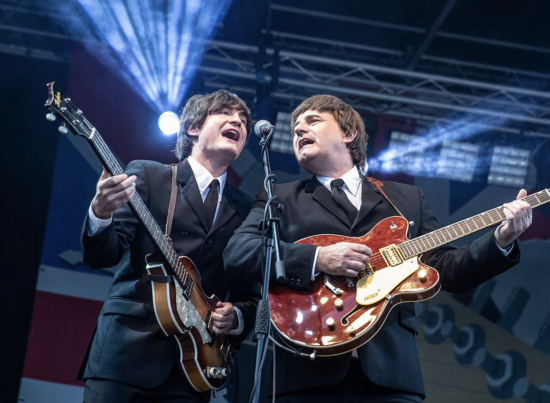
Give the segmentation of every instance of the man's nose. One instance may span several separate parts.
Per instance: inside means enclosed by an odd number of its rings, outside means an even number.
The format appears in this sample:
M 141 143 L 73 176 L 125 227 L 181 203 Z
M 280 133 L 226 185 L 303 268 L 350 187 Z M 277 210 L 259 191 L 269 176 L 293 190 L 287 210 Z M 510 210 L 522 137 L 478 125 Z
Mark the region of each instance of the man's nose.
M 294 133 L 299 137 L 305 134 L 308 130 L 306 125 L 302 123 L 299 124 L 294 127 Z
M 233 125 L 241 126 L 242 124 L 241 118 L 238 112 L 236 112 L 230 116 L 230 123 L 235 124 Z

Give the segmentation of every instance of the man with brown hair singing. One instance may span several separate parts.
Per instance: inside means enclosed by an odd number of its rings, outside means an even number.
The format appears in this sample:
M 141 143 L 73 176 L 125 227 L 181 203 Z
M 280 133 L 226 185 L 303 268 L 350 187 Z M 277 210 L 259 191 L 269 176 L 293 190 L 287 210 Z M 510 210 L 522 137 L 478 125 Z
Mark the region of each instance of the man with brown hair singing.
M 108 298 L 102 309 L 83 373 L 86 384 L 84 402 L 203 402 L 209 400 L 209 393 L 197 392 L 179 370 L 179 348 L 174 339 L 166 337 L 157 322 L 152 301 L 151 284 L 145 266 L 145 256 L 155 249 L 127 204 L 137 191 L 161 228 L 166 224 L 172 186 L 172 167 L 151 161 L 133 161 L 127 167 L 126 174 L 110 177 L 104 172 L 100 179 L 83 230 L 82 241 L 85 263 L 94 268 L 117 266 Z M 246 336 L 254 323 L 254 314 L 258 298 L 257 285 L 245 280 L 232 281 L 227 278 L 222 263 L 222 253 L 230 237 L 246 217 L 252 202 L 248 196 L 226 183 L 228 167 L 242 152 L 251 128 L 250 112 L 245 103 L 235 94 L 222 90 L 206 95 L 195 95 L 187 103 L 181 117 L 176 153 L 180 162 L 177 166 L 177 195 L 171 235 L 175 251 L 190 258 L 200 271 L 203 289 L 207 295 L 215 294 L 222 300 L 212 314 L 212 331 L 217 334 L 229 334 L 238 342 Z
M 338 98 L 328 95 L 317 95 L 306 100 L 293 111 L 291 122 L 294 153 L 299 164 L 314 176 L 310 179 L 274 186 L 274 193 L 283 203 L 280 224 L 282 254 L 285 262 L 287 286 L 302 290 L 310 288 L 318 273 L 355 278 L 370 262 L 372 251 L 367 244 L 341 242 L 321 247 L 294 242 L 313 235 L 330 234 L 358 237 L 365 235 L 380 221 L 391 216 L 401 215 L 415 224 L 409 229 L 411 238 L 437 230 L 439 224 L 430 211 L 420 188 L 386 181 L 383 188 L 386 198 L 362 173 L 366 158 L 367 136 L 362 119 L 353 108 Z M 402 304 L 391 311 L 381 329 L 373 339 L 352 352 L 311 361 L 298 358 L 284 350 L 277 348 L 276 363 L 277 401 L 290 403 L 325 402 L 420 402 L 425 395 L 415 341 L 417 326 L 413 305 Z M 516 200 L 504 205 L 505 222 L 494 231 L 485 234 L 460 249 L 449 246 L 442 247 L 424 254 L 423 262 L 439 271 L 443 289 L 453 292 L 464 292 L 511 268 L 519 259 L 519 248 L 515 239 L 531 224 L 531 208 L 527 202 Z M 224 254 L 226 270 L 231 278 L 261 279 L 261 234 L 258 229 L 267 199 L 265 191 L 261 190 L 248 217 L 232 238 Z M 525 190 L 521 190 L 517 198 L 525 197 Z

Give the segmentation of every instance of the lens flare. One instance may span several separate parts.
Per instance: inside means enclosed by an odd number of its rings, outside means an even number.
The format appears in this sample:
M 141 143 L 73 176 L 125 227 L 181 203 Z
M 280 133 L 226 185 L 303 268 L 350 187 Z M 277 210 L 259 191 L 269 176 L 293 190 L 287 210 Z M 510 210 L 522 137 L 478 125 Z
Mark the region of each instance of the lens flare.
M 168 135 L 172 135 L 178 132 L 179 126 L 179 119 L 177 114 L 171 111 L 166 111 L 159 116 L 158 121 L 158 125 L 163 134 Z

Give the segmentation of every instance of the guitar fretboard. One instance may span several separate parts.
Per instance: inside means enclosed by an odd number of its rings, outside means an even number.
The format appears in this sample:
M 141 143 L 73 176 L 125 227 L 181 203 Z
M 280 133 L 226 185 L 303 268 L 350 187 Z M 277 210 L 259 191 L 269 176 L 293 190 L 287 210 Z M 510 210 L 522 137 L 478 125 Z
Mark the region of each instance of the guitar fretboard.
M 194 282 L 180 261 L 178 255 L 171 244 L 165 237 L 163 232 L 137 192 L 129 203 L 131 208 L 140 222 L 144 225 L 150 237 L 170 267 L 182 286 L 184 297 L 189 300 L 193 288 Z M 99 158 L 110 174 L 115 175 L 123 174 L 124 171 L 106 144 L 97 130 L 85 119 L 81 117 L 83 126 L 89 126 L 89 136 L 86 136 Z
M 502 206 L 501 206 L 437 230 L 397 245 L 404 259 L 408 259 L 439 247 L 503 221 L 506 219 Z M 546 189 L 527 196 L 521 199 L 528 203 L 534 208 L 546 203 L 550 202 L 550 189 Z

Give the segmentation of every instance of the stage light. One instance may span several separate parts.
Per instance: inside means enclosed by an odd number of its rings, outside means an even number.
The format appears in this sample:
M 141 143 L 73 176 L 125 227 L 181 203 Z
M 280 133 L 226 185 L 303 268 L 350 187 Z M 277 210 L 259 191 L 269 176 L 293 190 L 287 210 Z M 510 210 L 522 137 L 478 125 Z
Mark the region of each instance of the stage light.
M 495 146 L 493 152 L 488 180 L 489 184 L 514 187 L 520 188 L 524 185 L 530 158 L 530 151 L 513 147 Z
M 91 42 L 85 42 L 89 50 L 95 54 L 97 58 L 127 81 L 130 86 L 159 112 L 178 109 L 201 61 L 206 42 L 212 36 L 214 29 L 226 14 L 232 0 L 173 0 L 151 1 L 99 0 L 76 0 L 89 19 L 97 36 L 101 41 L 101 45 Z M 60 11 L 64 2 L 59 2 Z M 74 30 L 82 29 L 75 25 Z
M 163 134 L 168 135 L 172 135 L 178 132 L 179 126 L 179 119 L 177 114 L 171 111 L 168 111 L 161 114 L 158 119 L 158 125 Z
M 464 182 L 472 182 L 474 175 L 480 149 L 478 145 L 460 142 L 444 141 L 441 151 L 438 165 L 436 173 L 438 177 L 456 180 Z
M 278 112 L 275 125 L 276 128 L 271 141 L 271 150 L 282 153 L 290 154 L 294 154 L 293 147 L 293 132 L 290 127 L 291 121 L 291 114 L 284 112 Z

